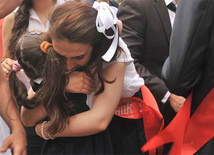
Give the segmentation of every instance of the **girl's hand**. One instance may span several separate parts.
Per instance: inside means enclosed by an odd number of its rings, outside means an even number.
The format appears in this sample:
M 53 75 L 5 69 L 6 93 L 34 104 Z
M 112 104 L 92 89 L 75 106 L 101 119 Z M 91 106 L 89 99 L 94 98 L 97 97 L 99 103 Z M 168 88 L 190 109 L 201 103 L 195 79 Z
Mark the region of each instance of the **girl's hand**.
M 6 152 L 8 148 L 12 149 L 14 153 L 12 154 L 17 155 L 25 155 L 27 154 L 26 147 L 27 144 L 26 139 L 26 135 L 24 129 L 23 131 L 19 130 L 14 130 L 11 135 L 10 135 L 4 140 L 3 144 L 0 149 L 0 152 Z
M 14 62 L 16 61 L 14 60 L 10 59 L 12 58 L 7 58 L 5 59 L 1 62 L 1 64 L 2 68 L 6 77 L 10 77 L 9 76 L 12 70 Z
M 72 93 L 80 93 L 89 94 L 95 90 L 95 83 L 93 79 L 91 77 L 87 76 L 85 72 L 81 71 L 74 71 L 69 74 L 69 82 L 66 87 L 66 91 Z

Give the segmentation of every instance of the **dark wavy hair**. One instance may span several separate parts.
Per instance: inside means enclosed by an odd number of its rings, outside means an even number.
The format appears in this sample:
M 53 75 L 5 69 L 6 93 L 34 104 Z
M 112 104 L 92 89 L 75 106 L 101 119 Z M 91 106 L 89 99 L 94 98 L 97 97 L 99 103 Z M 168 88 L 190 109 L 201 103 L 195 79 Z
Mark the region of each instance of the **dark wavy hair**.
M 101 83 L 101 88 L 95 93 L 98 94 L 104 91 L 104 82 L 111 83 L 114 81 L 107 81 L 104 77 L 102 72 L 103 70 L 103 62 L 102 57 L 111 45 L 112 40 L 107 39 L 103 34 L 98 32 L 96 26 L 96 19 L 98 11 L 88 4 L 74 1 L 70 1 L 56 7 L 53 11 L 51 15 L 49 20 L 50 22 L 49 35 L 51 38 L 66 39 L 71 42 L 83 43 L 87 44 L 91 44 L 93 47 L 92 55 L 90 60 L 86 67 L 86 70 L 89 75 L 93 77 L 96 72 L 98 75 L 99 80 Z M 105 32 L 108 34 L 112 33 L 111 28 Z M 115 60 L 115 59 L 118 54 L 117 51 L 115 55 L 111 61 Z
M 9 78 L 9 82 L 12 94 L 15 100 L 18 104 L 23 106 L 29 109 L 35 108 L 42 104 L 46 110 L 48 114 L 48 116 L 51 121 L 48 127 L 48 131 L 53 134 L 64 129 L 68 117 L 69 117 L 72 110 L 72 103 L 66 99 L 65 92 L 65 86 L 67 85 L 68 79 L 65 69 L 65 62 L 55 51 L 53 47 L 49 47 L 47 54 L 42 52 L 40 48 L 40 44 L 44 41 L 44 35 L 33 35 L 26 33 L 20 38 L 16 47 L 17 51 L 16 52 L 16 57 L 19 63 L 22 67 L 26 74 L 30 79 L 34 80 L 38 78 L 44 78 L 40 87 L 36 92 L 33 98 L 29 99 L 27 97 L 27 90 L 23 83 L 16 77 L 16 72 L 12 71 Z
M 23 0 L 23 1 L 20 5 L 15 15 L 15 20 L 14 25 L 12 29 L 12 35 L 10 39 L 9 46 L 9 47 L 11 58 L 15 58 L 15 54 L 16 50 L 15 48 L 19 38 L 20 37 L 26 32 L 27 28 L 28 28 L 30 15 L 29 10 L 30 9 L 33 7 L 33 3 L 32 0 Z

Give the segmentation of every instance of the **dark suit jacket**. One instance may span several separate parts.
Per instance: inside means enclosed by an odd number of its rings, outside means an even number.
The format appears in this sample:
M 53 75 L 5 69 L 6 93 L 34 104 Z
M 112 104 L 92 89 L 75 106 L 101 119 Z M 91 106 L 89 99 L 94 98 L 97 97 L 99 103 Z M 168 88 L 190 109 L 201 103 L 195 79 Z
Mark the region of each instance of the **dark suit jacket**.
M 119 3 L 118 5 L 117 1 L 113 0 L 109 0 L 109 5 L 112 6 L 117 7 L 118 9 Z M 97 1 L 95 0 L 83 0 L 83 3 L 87 3 L 93 5 L 94 1 Z
M 191 108 L 191 113 L 192 115 L 202 101 L 214 86 L 214 0 L 179 0 L 178 7 L 176 17 L 172 34 L 170 50 L 170 56 L 165 63 L 163 69 L 162 74 L 163 78 L 171 92 L 179 95 L 188 96 L 193 89 L 192 105 Z M 214 140 L 210 140 L 198 153 L 205 154 L 214 154 L 213 143 L 214 145 Z
M 164 0 L 124 0 L 119 7 L 118 12 L 118 17 L 123 23 L 123 28 L 121 36 L 127 44 L 135 61 L 135 65 L 138 73 L 144 78 L 146 86 L 150 89 L 156 100 L 159 103 L 164 96 L 168 90 L 161 78 L 160 80 L 162 66 L 169 54 L 169 43 L 171 31 L 171 26 L 168 11 Z

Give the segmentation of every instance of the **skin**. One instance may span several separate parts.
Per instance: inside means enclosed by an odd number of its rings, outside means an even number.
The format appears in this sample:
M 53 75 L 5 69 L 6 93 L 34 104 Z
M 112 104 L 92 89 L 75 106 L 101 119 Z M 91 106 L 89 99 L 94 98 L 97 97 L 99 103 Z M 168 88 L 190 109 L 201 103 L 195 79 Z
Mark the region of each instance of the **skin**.
M 0 0 L 0 18 L 3 18 L 14 10 L 15 10 L 15 8 L 23 1 L 21 0 L 10 0 L 9 4 L 8 1 L 4 0 Z
M 1 152 L 6 152 L 8 148 L 13 149 L 14 155 L 26 155 L 26 144 L 27 144 L 25 135 L 25 131 L 20 120 L 20 119 L 17 108 L 11 99 L 11 96 L 9 87 L 8 82 L 5 78 L 3 74 L 2 68 L 0 66 L 0 99 L 1 97 L 0 114 L 1 116 L 7 124 L 11 130 L 12 132 L 15 131 L 14 133 L 13 133 L 9 136 L 4 140 L 3 144 L 0 149 Z
M 65 40 L 53 39 L 52 41 L 54 48 L 58 54 L 59 54 L 65 57 L 66 59 L 66 70 L 69 71 L 73 69 L 77 69 L 86 65 L 89 61 L 91 57 L 93 47 L 89 44 L 71 43 L 67 40 Z

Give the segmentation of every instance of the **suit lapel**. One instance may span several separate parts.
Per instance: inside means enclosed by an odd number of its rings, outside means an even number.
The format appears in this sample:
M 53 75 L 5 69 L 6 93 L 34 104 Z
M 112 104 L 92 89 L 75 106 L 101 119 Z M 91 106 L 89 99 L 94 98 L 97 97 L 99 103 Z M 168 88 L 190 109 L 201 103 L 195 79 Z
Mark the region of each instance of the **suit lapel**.
M 167 36 L 168 42 L 170 39 L 170 37 L 172 29 L 169 17 L 168 10 L 166 9 L 166 5 L 164 1 L 165 0 L 154 0 L 154 6 L 158 13 L 160 17 L 160 19 L 164 28 L 166 36 Z

